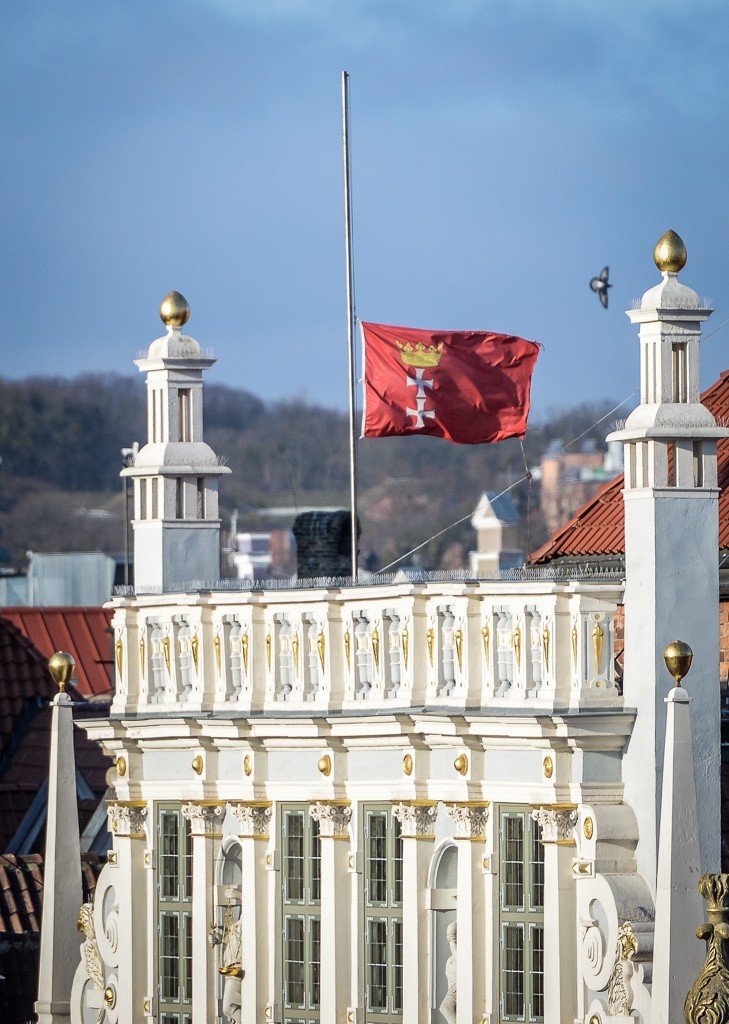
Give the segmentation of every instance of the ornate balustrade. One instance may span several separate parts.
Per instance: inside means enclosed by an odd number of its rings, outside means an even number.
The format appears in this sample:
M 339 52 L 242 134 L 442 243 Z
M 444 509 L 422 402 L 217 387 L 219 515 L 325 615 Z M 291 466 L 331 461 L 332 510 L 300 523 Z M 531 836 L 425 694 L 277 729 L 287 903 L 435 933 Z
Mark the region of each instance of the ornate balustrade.
M 620 705 L 615 678 L 613 620 L 622 589 L 616 583 L 541 582 L 407 583 L 357 588 L 145 596 L 115 599 L 116 692 L 113 709 L 117 713 L 199 709 L 231 713 L 294 711 L 314 714 L 428 707 L 448 709 L 547 709 Z

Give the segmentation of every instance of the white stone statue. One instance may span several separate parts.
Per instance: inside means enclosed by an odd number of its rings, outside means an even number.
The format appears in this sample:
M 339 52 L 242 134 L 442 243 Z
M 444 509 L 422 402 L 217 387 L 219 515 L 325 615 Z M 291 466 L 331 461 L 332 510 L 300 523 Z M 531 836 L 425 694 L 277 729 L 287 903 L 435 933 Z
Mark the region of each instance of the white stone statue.
M 440 1013 L 448 1024 L 456 1024 L 457 988 L 457 925 L 453 921 L 447 926 L 446 936 L 451 950 L 451 954 L 445 963 L 445 974 L 448 985 L 447 992 L 439 1007 Z
M 240 903 L 240 892 L 238 887 L 231 887 L 226 888 L 226 896 L 228 900 L 222 927 L 212 926 L 210 936 L 211 945 L 220 947 L 220 964 L 218 971 L 224 977 L 223 992 L 223 1014 L 230 1024 L 241 1024 L 242 1011 L 241 982 L 245 972 L 242 967 L 242 945 L 241 922 L 234 919 L 233 904 Z

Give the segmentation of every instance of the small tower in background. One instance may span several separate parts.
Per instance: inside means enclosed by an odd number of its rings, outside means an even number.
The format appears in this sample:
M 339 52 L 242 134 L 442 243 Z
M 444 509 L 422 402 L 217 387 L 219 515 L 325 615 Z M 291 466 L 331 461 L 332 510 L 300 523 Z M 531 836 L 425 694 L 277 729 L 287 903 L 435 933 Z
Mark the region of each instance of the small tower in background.
M 160 317 L 167 327 L 167 334 L 152 342 L 146 355 L 134 362 L 147 376 L 148 443 L 135 455 L 134 463 L 120 474 L 134 479 L 134 564 L 136 593 L 154 593 L 177 588 L 190 581 L 213 582 L 220 577 L 220 522 L 218 514 L 218 477 L 230 472 L 203 440 L 203 371 L 213 365 L 216 359 L 204 353 L 198 342 L 180 331 L 191 315 L 188 303 L 180 293 L 172 291 L 160 305 Z
M 626 706 L 638 712 L 623 762 L 625 799 L 634 809 L 639 823 L 638 868 L 655 893 L 665 734 L 663 649 L 678 635 L 688 640 L 695 654 L 693 697 L 694 763 L 702 869 L 706 872 L 720 869 L 720 748 L 718 580 L 718 496 L 716 442 L 728 434 L 700 402 L 700 326 L 711 314 L 693 290 L 679 282 L 678 274 L 686 262 L 686 246 L 675 232 L 669 231 L 658 241 L 653 256 L 663 280 L 644 294 L 638 308 L 627 312 L 632 322 L 639 324 L 641 400 L 622 429 L 609 438 L 624 443 L 625 482 L 624 491 L 626 572 L 624 697 Z

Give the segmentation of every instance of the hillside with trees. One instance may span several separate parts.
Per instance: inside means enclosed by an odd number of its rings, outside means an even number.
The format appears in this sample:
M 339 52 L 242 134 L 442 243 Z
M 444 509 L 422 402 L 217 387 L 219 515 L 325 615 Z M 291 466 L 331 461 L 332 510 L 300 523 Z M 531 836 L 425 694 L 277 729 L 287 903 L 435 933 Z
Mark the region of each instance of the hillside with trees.
M 24 567 L 27 551 L 98 550 L 117 555 L 123 548 L 122 449 L 145 439 L 146 429 L 144 382 L 131 377 L 86 375 L 73 379 L 31 378 L 19 381 L 0 380 L 0 546 L 13 566 Z M 293 400 L 267 404 L 245 391 L 210 383 L 205 388 L 205 438 L 233 471 L 221 481 L 221 514 L 225 527 L 234 508 L 238 510 L 238 528 L 254 530 L 268 527 L 259 510 L 274 506 L 349 505 L 348 422 L 346 414 Z M 518 440 L 483 446 L 460 446 L 426 436 L 359 441 L 360 516 L 363 528 L 361 551 L 377 569 L 471 512 L 483 490 L 499 491 L 525 476 L 524 457 Z M 602 446 L 609 421 L 589 429 L 613 404 L 606 402 L 553 413 L 542 424 L 530 426 L 525 443 L 526 461 L 534 467 L 554 439 L 568 440 L 584 432 Z M 468 519 L 428 544 L 419 555 L 425 568 L 456 567 L 475 543 Z M 525 480 L 512 492 L 525 519 L 523 544 L 534 549 L 545 537 L 533 491 Z

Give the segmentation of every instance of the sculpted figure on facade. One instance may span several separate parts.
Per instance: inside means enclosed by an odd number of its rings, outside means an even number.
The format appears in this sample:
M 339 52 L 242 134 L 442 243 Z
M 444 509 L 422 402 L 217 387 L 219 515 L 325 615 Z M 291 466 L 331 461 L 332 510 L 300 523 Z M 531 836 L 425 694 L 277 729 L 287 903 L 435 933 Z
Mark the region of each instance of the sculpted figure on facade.
M 706 961 L 688 994 L 684 1008 L 684 1014 L 687 1024 L 726 1024 L 729 1020 L 729 971 L 726 944 L 729 939 L 729 875 L 725 874 L 701 875 L 698 889 L 707 901 L 707 914 L 709 921 L 699 926 L 696 932 L 697 937 L 706 941 Z
M 634 955 L 638 950 L 638 943 L 631 924 L 627 921 L 619 928 L 615 963 L 608 982 L 608 1002 L 611 1014 L 615 1016 L 626 1016 L 631 1013 L 633 1002 L 633 996 L 631 982 L 635 969 L 631 961 Z
M 452 922 L 448 925 L 446 933 L 451 952 L 445 964 L 445 974 L 448 987 L 446 994 L 439 1007 L 440 1013 L 448 1024 L 456 1024 L 457 1016 L 457 928 L 456 922 Z
M 241 983 L 245 973 L 242 964 L 242 931 L 240 919 L 236 920 L 234 906 L 240 906 L 240 888 L 235 886 L 231 886 L 226 889 L 225 894 L 228 901 L 223 920 L 222 927 L 216 926 L 211 927 L 209 939 L 211 946 L 218 948 L 218 972 L 224 978 L 222 1004 L 223 1014 L 230 1024 L 241 1024 L 242 1006 Z

